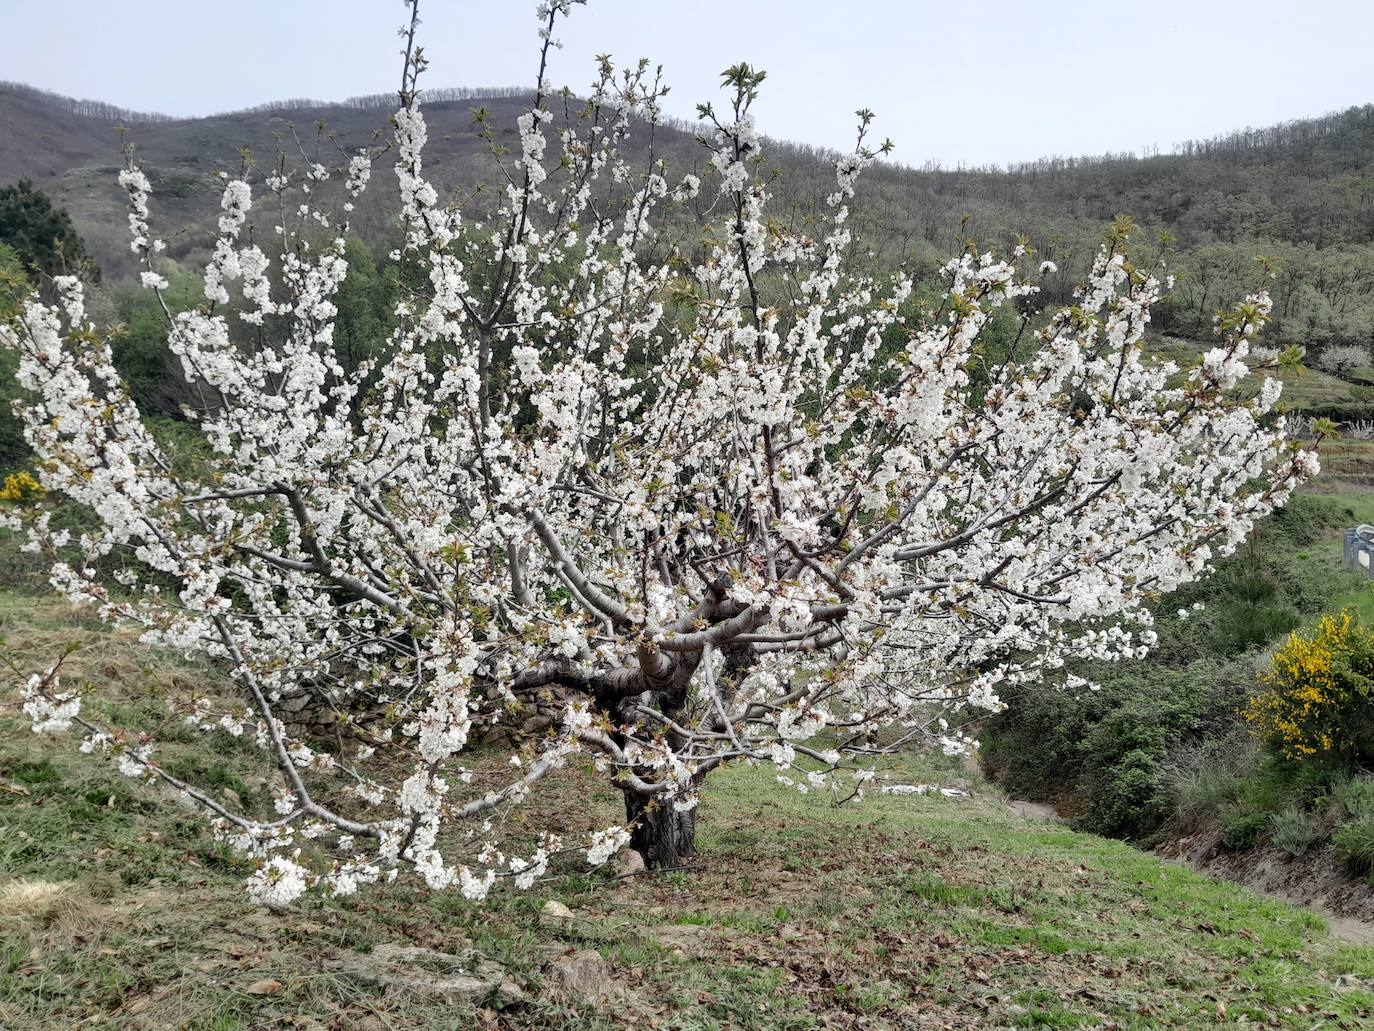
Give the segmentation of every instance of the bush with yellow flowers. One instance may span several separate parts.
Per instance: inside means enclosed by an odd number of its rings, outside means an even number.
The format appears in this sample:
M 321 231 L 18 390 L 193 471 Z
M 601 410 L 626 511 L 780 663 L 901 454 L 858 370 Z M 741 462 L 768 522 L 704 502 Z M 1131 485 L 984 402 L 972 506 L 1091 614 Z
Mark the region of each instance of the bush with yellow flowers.
M 1283 756 L 1294 761 L 1318 757 L 1362 759 L 1374 756 L 1374 632 L 1363 626 L 1351 610 L 1323 617 L 1315 629 L 1293 632 L 1273 656 L 1243 714 L 1254 730 Z
M 26 470 L 5 476 L 3 482 L 0 486 L 0 501 L 17 502 L 38 500 L 44 496 L 46 491 L 33 474 Z

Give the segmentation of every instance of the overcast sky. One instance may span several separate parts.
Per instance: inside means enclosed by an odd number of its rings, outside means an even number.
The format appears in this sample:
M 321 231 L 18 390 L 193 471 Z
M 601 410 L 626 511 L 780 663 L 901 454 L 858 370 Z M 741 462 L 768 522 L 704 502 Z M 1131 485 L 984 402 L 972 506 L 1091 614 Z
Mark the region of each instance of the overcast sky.
M 648 57 L 667 68 L 670 113 L 691 118 L 696 101 L 717 97 L 719 70 L 743 59 L 769 72 L 758 110 L 762 130 L 773 136 L 837 147 L 852 141 L 853 110 L 864 105 L 877 111 L 876 131 L 897 141 L 896 157 L 911 164 L 1004 162 L 1046 155 L 1138 150 L 1374 101 L 1374 0 L 1149 0 L 1136 4 L 1073 0 L 592 0 L 557 29 L 566 46 L 554 58 L 552 79 L 577 88 L 591 80 L 594 54 L 609 52 L 622 61 Z M 332 98 L 394 90 L 400 76 L 395 30 L 406 14 L 398 0 L 0 0 L 0 77 L 131 108 L 194 116 L 290 97 Z M 535 0 L 421 0 L 423 42 L 431 59 L 429 86 L 529 84 L 536 68 Z

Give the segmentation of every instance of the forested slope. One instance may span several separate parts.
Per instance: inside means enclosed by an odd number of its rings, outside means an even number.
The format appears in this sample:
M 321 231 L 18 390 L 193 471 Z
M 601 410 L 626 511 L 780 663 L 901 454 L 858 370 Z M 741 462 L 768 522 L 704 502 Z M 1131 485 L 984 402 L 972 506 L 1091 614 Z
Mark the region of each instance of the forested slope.
M 1160 329 L 1190 336 L 1206 335 L 1215 308 L 1267 279 L 1277 305 L 1270 340 L 1319 348 L 1329 344 L 1370 343 L 1374 332 L 1374 104 L 1342 112 L 1180 145 L 1169 154 L 1040 159 L 1001 169 L 947 169 L 886 163 L 867 172 L 855 216 L 856 230 L 882 267 L 914 262 L 925 269 L 973 241 L 981 247 L 1008 247 L 1019 232 L 1061 269 L 1048 301 L 1066 301 L 1109 220 L 1128 213 L 1138 225 L 1137 245 L 1148 239 L 1179 278 L 1176 296 L 1160 313 Z M 112 274 L 127 270 L 132 260 L 125 239 L 124 198 L 114 179 L 121 160 L 119 125 L 154 181 L 154 215 L 173 258 L 190 263 L 208 248 L 207 226 L 218 205 L 218 171 L 238 171 L 248 154 L 262 171 L 283 154 L 300 163 L 362 146 L 386 132 L 391 98 L 377 95 L 335 104 L 295 101 L 197 119 L 167 119 L 7 84 L 0 86 L 0 128 L 12 145 L 0 149 L 0 184 L 28 176 L 69 210 L 92 255 Z M 493 144 L 508 145 L 529 95 L 514 89 L 434 91 L 426 109 L 431 131 L 427 165 L 458 200 L 481 206 L 486 188 L 501 186 L 500 170 L 473 117 L 475 107 L 488 110 Z M 780 209 L 804 218 L 829 188 L 828 154 L 806 145 L 772 144 L 766 172 Z M 681 123 L 637 140 L 682 171 L 704 165 L 690 125 Z M 383 253 L 389 238 L 394 190 L 371 190 L 354 218 L 355 232 Z

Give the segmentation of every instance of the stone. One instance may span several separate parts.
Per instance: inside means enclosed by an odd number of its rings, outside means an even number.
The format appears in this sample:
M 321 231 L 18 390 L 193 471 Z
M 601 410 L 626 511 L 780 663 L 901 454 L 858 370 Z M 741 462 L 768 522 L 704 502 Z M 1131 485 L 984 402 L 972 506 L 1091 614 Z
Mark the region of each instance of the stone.
M 545 714 L 539 713 L 524 720 L 519 727 L 518 738 L 523 739 L 532 738 L 548 729 L 553 723 L 551 717 Z
M 276 704 L 279 709 L 294 714 L 303 712 L 311 702 L 311 696 L 307 693 L 301 693 L 296 695 L 283 697 Z
M 646 868 L 643 857 L 637 850 L 630 848 L 624 848 L 619 851 L 611 861 L 611 868 L 614 875 L 620 878 L 627 878 L 643 872 Z
M 578 918 L 567 906 L 556 900 L 549 900 L 542 906 L 539 916 L 539 924 L 544 928 L 555 931 L 566 931 L 576 926 Z
M 361 982 L 379 987 L 387 994 L 404 994 L 432 1001 L 452 1003 L 462 1001 L 476 1004 L 494 999 L 503 1004 L 519 1003 L 524 997 L 518 986 L 508 978 L 502 966 L 479 956 L 471 948 L 456 955 L 426 948 L 387 943 L 378 946 L 369 954 L 347 954 L 334 964 L 338 971 Z
M 566 990 L 592 1005 L 600 1005 L 620 999 L 624 990 L 613 980 L 610 968 L 605 959 L 593 949 L 579 949 L 554 960 L 549 969 L 555 981 Z

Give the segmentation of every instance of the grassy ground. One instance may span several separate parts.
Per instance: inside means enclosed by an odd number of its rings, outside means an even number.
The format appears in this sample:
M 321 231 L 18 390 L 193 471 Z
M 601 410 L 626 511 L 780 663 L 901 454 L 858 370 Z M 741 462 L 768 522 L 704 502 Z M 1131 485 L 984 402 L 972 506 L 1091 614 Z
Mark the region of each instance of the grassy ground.
M 1244 382 L 1244 387 L 1257 390 L 1263 377 L 1271 376 L 1283 382 L 1282 400 L 1299 410 L 1314 406 L 1337 404 L 1352 404 L 1367 400 L 1369 393 L 1367 389 L 1312 367 L 1306 367 L 1300 370 L 1288 368 L 1252 374 Z M 1197 341 L 1168 336 L 1150 338 L 1148 346 L 1151 353 L 1170 359 L 1184 368 L 1195 367 L 1203 353 L 1216 345 L 1214 338 Z
M 881 795 L 844 809 L 784 790 L 762 769 L 735 768 L 712 781 L 701 811 L 700 859 L 688 869 L 622 881 L 565 870 L 525 894 L 501 894 L 482 907 L 397 884 L 342 901 L 309 900 L 283 915 L 252 909 L 239 888 L 248 868 L 211 841 L 198 819 L 58 741 L 29 734 L 6 693 L 0 723 L 0 1021 L 4 1028 L 97 1026 L 214 1029 L 263 1028 L 936 1027 L 1180 1027 L 1247 1022 L 1286 1027 L 1360 1027 L 1374 1020 L 1374 949 L 1335 943 L 1316 916 L 1170 865 L 1120 843 L 1021 819 L 985 788 L 969 799 Z M 469 944 L 506 967 L 531 1000 L 512 1008 L 470 1010 L 381 994 L 335 969 L 336 960 L 386 941 L 457 952 Z M 72 660 L 81 675 L 119 680 L 123 705 L 153 705 L 163 678 L 204 675 L 69 617 L 53 601 L 10 596 L 0 611 L 10 645 L 20 655 L 37 655 L 70 640 L 83 645 Z M 546 966 L 561 944 L 597 950 L 610 963 L 612 1001 L 592 1007 L 550 983 Z M 614 816 L 619 799 L 580 771 L 569 771 L 540 811 Z M 255 790 L 203 743 L 184 743 L 182 758 L 243 794 Z M 539 925 L 539 906 L 550 897 L 564 899 L 582 918 L 575 932 L 552 933 Z M 893 774 L 900 782 L 969 776 L 912 760 Z
M 1338 441 L 1323 442 L 1320 448 L 1322 471 L 1318 484 L 1332 499 L 1348 504 L 1352 525 L 1374 522 L 1374 495 L 1369 490 L 1369 484 L 1374 478 L 1374 441 L 1348 442 Z M 1356 613 L 1363 623 L 1374 626 L 1374 583 L 1356 578 L 1348 589 L 1329 596 L 1324 612 L 1335 613 L 1348 609 Z M 1295 560 L 1334 567 L 1343 566 L 1344 532 L 1296 554 Z M 1314 624 L 1318 617 L 1313 615 L 1303 622 Z
M 1337 491 L 1346 490 L 1367 492 L 1374 479 L 1374 441 L 1351 439 L 1342 437 L 1322 442 L 1318 447 L 1318 451 L 1322 469 L 1318 483 L 1322 491 Z M 1366 520 L 1374 516 L 1374 512 L 1366 505 L 1361 507 L 1363 516 Z

